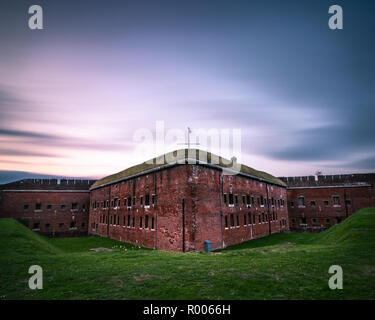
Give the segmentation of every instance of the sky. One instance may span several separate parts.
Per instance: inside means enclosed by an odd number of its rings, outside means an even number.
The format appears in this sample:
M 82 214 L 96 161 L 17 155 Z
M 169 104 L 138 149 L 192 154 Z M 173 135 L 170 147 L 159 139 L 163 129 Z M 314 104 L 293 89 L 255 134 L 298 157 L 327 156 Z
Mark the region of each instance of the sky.
M 156 152 L 153 143 L 142 144 L 133 137 L 141 130 L 150 132 L 155 139 L 156 120 L 164 123 L 166 133 L 187 128 L 209 130 L 239 129 L 241 133 L 241 148 L 239 156 L 242 163 L 277 176 L 312 175 L 317 171 L 327 174 L 375 172 L 375 42 L 375 1 L 269 1 L 209 0 L 169 1 L 81 1 L 21 1 L 2 0 L 0 4 L 0 170 L 10 174 L 17 171 L 63 176 L 99 178 L 147 160 Z M 28 7 L 38 3 L 43 9 L 43 30 L 30 30 L 28 26 Z M 330 30 L 328 7 L 335 4 L 343 7 L 343 30 Z M 180 148 L 176 141 L 165 142 L 165 152 Z

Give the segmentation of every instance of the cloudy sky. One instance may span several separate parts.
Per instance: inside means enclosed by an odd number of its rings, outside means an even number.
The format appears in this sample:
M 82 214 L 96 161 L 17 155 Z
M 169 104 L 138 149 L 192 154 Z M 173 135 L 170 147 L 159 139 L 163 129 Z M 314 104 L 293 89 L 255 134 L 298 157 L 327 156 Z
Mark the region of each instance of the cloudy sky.
M 65 176 L 100 177 L 147 160 L 152 152 L 152 146 L 141 148 L 133 135 L 141 129 L 155 133 L 155 120 L 164 121 L 165 130 L 177 129 L 185 130 L 188 125 L 193 129 L 241 129 L 241 162 L 276 175 L 312 175 L 317 169 L 325 174 L 375 171 L 375 165 L 375 43 L 375 1 L 241 1 L 237 0 L 111 1 L 40 1 L 2 0 L 0 6 L 0 170 L 33 172 Z M 328 7 L 333 4 L 341 5 L 344 12 L 344 30 L 330 30 L 328 26 Z M 28 7 L 33 4 L 41 5 L 44 12 L 44 30 L 28 29 Z M 180 147 L 170 142 L 165 148 L 171 150 Z

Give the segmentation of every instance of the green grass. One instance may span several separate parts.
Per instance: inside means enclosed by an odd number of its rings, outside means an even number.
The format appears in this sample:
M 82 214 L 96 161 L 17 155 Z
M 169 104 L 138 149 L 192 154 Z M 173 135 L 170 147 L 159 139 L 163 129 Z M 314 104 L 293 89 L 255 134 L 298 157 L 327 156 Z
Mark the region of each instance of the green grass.
M 361 210 L 341 223 L 320 234 L 294 233 L 282 233 L 236 245 L 210 254 L 204 253 L 174 253 L 141 248 L 109 239 L 96 237 L 53 239 L 44 238 L 32 232 L 13 219 L 0 219 L 0 299 L 375 299 L 375 207 Z M 42 266 L 44 274 L 44 290 L 29 290 L 28 285 L 28 267 L 34 264 Z M 339 265 L 343 268 L 344 284 L 343 290 L 329 290 L 328 285 L 328 270 L 331 265 Z M 92 252 L 88 249 L 97 247 L 113 248 L 113 252 Z M 285 242 L 297 243 L 286 247 Z

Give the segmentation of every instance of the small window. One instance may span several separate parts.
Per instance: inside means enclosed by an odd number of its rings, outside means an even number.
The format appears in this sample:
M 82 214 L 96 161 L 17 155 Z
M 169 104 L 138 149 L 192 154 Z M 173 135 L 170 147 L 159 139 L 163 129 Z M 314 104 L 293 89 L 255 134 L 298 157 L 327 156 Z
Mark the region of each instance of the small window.
M 86 227 L 85 226 L 85 222 L 82 222 L 81 225 L 82 228 Z
M 324 200 L 323 203 L 324 207 L 328 207 L 329 205 L 329 201 L 328 200 Z
M 128 216 L 127 227 L 130 227 L 131 220 L 131 216 L 129 214 Z
M 317 219 L 316 218 L 312 218 L 312 223 L 315 224 L 317 223 Z
M 141 196 L 140 199 L 140 206 L 143 206 L 143 196 Z
M 128 206 L 127 205 L 127 199 L 125 197 L 124 202 L 124 207 Z
M 331 222 L 329 218 L 326 218 L 326 224 L 329 225 L 331 224 Z
M 70 228 L 75 228 L 76 226 L 76 224 L 73 220 L 70 224 Z
M 234 204 L 233 200 L 234 202 L 233 198 L 233 194 L 231 192 L 229 195 L 229 205 L 233 205 Z
M 333 205 L 336 206 L 340 206 L 340 197 L 338 196 L 333 196 Z
M 40 224 L 38 223 L 34 223 L 33 225 L 33 229 L 39 229 L 40 228 Z
M 227 204 L 227 194 L 223 194 L 223 198 L 224 204 Z
M 291 220 L 292 224 L 295 224 L 295 219 L 293 217 Z
M 262 213 L 262 221 L 264 224 L 265 220 L 265 215 L 266 214 Z
M 154 230 L 154 217 L 152 217 L 151 224 L 151 229 Z
M 145 229 L 148 229 L 148 226 L 149 218 L 147 214 L 145 217 Z
M 301 220 L 301 224 L 306 224 L 306 218 L 302 217 Z
M 293 208 L 294 208 L 294 202 L 292 201 L 290 201 L 290 207 Z
M 246 214 L 244 214 L 244 226 L 246 226 L 247 225 L 246 220 Z
M 347 206 L 351 206 L 351 200 L 347 200 L 345 201 L 346 205 Z
M 300 207 L 304 207 L 305 205 L 305 201 L 304 196 L 299 196 L 298 199 L 298 206 Z
M 51 210 L 52 209 L 52 205 L 50 204 L 47 205 L 47 210 Z
M 152 205 L 155 205 L 156 201 L 156 195 L 154 194 L 153 193 L 152 198 L 151 202 L 152 200 Z
M 140 217 L 140 221 L 139 228 L 142 229 L 142 225 L 143 225 L 142 221 L 142 217 Z
M 72 203 L 72 205 L 71 209 L 73 210 L 77 210 L 78 208 L 78 203 L 76 202 L 74 203 Z
M 66 205 L 65 204 L 61 204 L 60 207 L 61 210 L 65 210 L 66 209 Z
M 136 201 L 136 197 L 133 197 L 133 206 L 135 206 Z
M 28 204 L 24 204 L 24 211 L 27 211 L 29 209 L 29 205 Z
M 237 223 L 237 227 L 241 226 L 240 225 L 239 218 L 238 214 L 236 217 Z
M 45 225 L 46 230 L 47 229 L 50 228 L 50 224 L 48 223 L 46 224 Z
M 238 205 L 239 204 L 238 195 L 235 195 L 235 204 Z
M 316 202 L 313 200 L 311 201 L 310 202 L 311 207 L 316 207 Z
M 131 197 L 128 197 L 128 199 L 127 204 L 128 202 L 127 206 L 130 207 L 131 207 Z
M 264 199 L 262 195 L 260 198 L 260 205 L 263 206 L 264 206 Z
M 64 227 L 64 223 L 59 223 L 59 228 L 63 228 Z
M 135 218 L 133 215 L 132 220 L 132 228 L 136 227 L 135 226 Z
M 228 226 L 228 218 L 229 217 L 225 216 L 225 227 L 227 230 Z
M 147 195 L 145 195 L 145 206 L 149 206 L 150 204 L 150 197 L 147 193 Z
M 252 205 L 251 204 L 251 199 L 250 195 L 247 195 L 246 200 L 248 206 Z
M 35 208 L 35 210 L 41 210 L 42 208 L 42 204 L 40 203 L 36 203 Z
M 234 217 L 232 213 L 230 216 L 230 221 L 231 227 L 234 227 Z
M 256 222 L 256 215 L 254 213 L 253 218 L 253 224 L 257 223 Z

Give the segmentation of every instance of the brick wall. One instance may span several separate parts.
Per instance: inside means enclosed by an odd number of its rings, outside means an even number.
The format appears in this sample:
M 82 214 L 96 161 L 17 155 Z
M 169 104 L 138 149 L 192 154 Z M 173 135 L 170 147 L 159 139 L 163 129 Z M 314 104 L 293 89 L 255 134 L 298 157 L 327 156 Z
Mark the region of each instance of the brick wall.
M 156 171 L 152 173 L 94 189 L 91 194 L 89 233 L 133 243 L 152 248 L 175 251 L 204 250 L 204 240 L 210 240 L 214 249 L 267 235 L 271 232 L 285 231 L 289 229 L 286 205 L 286 188 L 267 184 L 241 176 L 223 176 L 219 170 L 199 165 L 178 165 L 171 168 Z M 225 217 L 230 220 L 230 214 L 238 215 L 240 224 L 238 228 L 225 227 Z M 229 205 L 229 192 L 238 195 L 239 204 Z M 252 197 L 256 200 L 254 204 L 242 204 L 242 195 Z M 267 186 L 269 195 L 269 212 L 266 200 L 262 208 L 258 202 L 259 197 L 267 198 Z M 249 215 L 257 217 L 255 223 L 244 223 L 244 215 Z M 146 215 L 150 223 L 154 218 L 154 229 L 145 228 Z M 150 196 L 150 206 L 146 209 L 145 204 L 146 195 Z M 226 205 L 223 198 L 223 190 L 228 193 Z M 262 214 L 266 217 L 259 224 L 259 218 Z M 152 204 L 152 194 L 156 195 L 155 200 Z M 131 198 L 131 206 L 128 205 L 129 200 L 123 200 Z M 128 227 L 128 219 L 130 215 L 130 224 Z M 272 218 L 268 220 L 268 212 Z M 272 197 L 275 201 L 272 207 Z M 284 200 L 284 207 L 280 200 Z
M 41 234 L 49 236 L 70 236 L 83 235 L 87 234 L 89 210 L 89 188 L 93 181 L 91 180 L 63 180 L 59 181 L 56 179 L 28 179 L 15 182 L 1 186 L 0 195 L 0 217 L 18 219 L 24 223 L 31 229 Z

